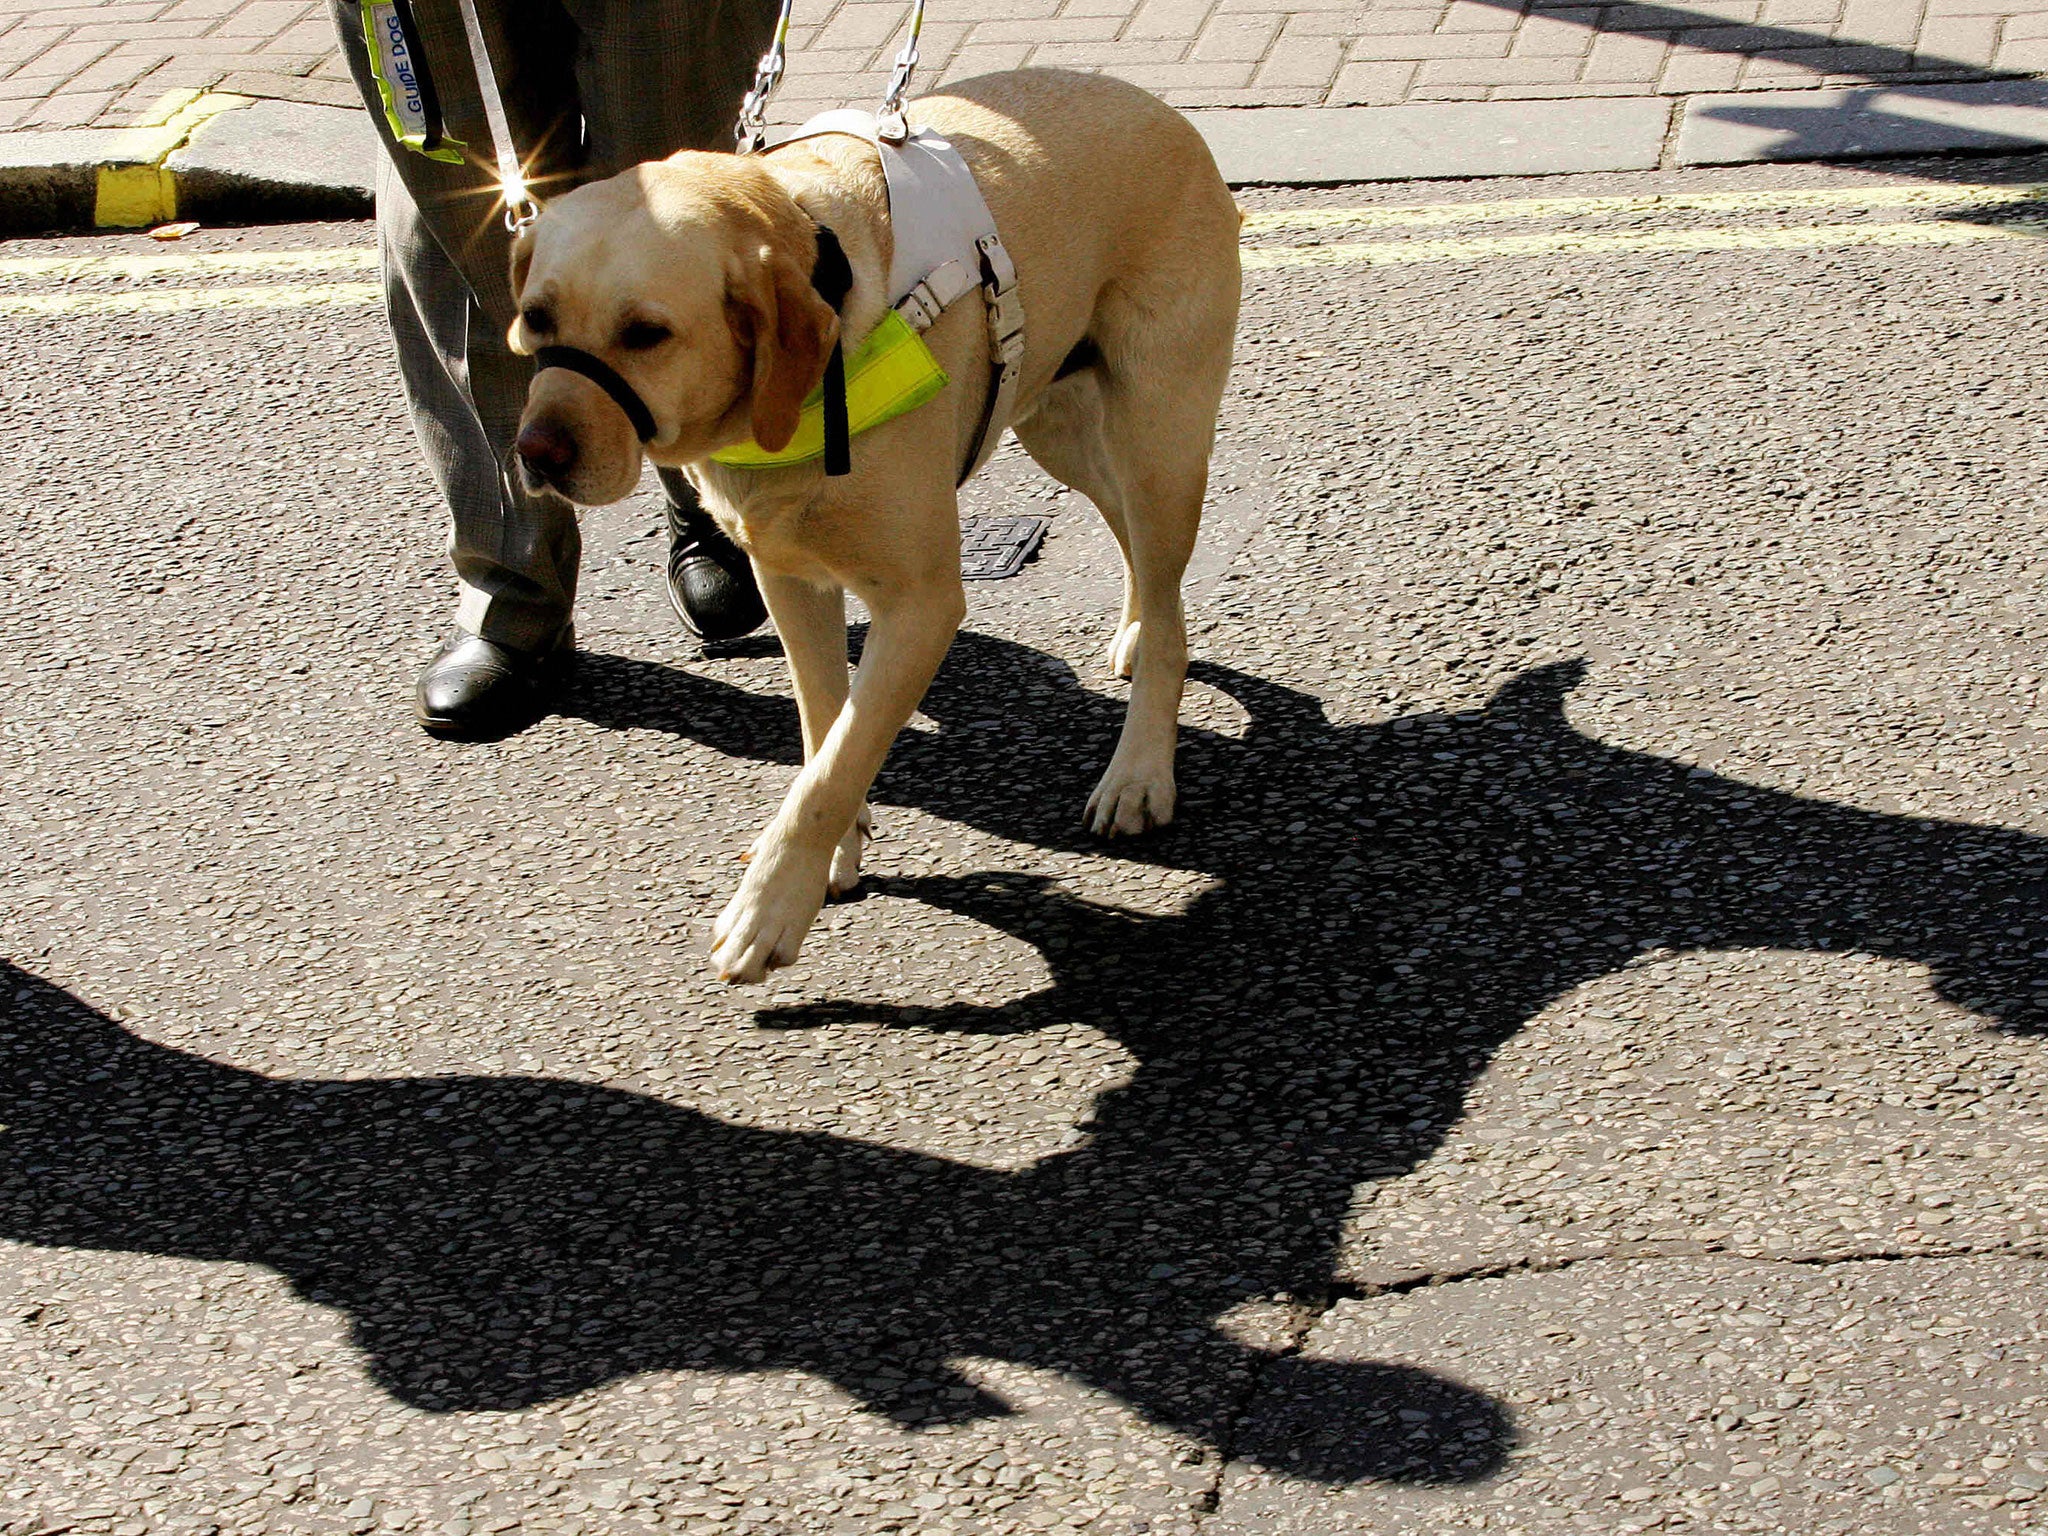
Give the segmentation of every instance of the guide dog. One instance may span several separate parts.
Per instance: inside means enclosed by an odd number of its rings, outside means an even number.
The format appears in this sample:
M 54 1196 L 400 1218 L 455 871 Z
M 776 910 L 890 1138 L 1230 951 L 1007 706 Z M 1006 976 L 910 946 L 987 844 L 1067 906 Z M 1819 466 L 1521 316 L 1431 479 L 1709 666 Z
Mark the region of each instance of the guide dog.
M 921 700 L 963 618 L 955 481 L 979 434 L 990 372 L 982 299 L 972 293 L 949 307 L 925 338 L 952 381 L 934 400 L 852 439 L 851 473 L 827 477 L 818 462 L 775 469 L 725 467 L 708 456 L 749 439 L 772 453 L 788 443 L 840 337 L 850 349 L 884 317 L 893 245 L 886 184 L 873 142 L 833 133 L 750 157 L 685 151 L 558 197 L 513 244 L 514 351 L 564 347 L 597 359 L 643 401 L 637 427 L 614 388 L 562 366 L 536 373 L 516 445 L 526 474 L 580 505 L 607 504 L 633 491 L 646 458 L 688 472 L 714 517 L 750 556 L 791 666 L 806 759 L 779 811 L 754 842 L 741 884 L 715 925 L 711 960 L 722 980 L 752 983 L 794 959 L 824 900 L 857 884 L 869 789 L 893 740 Z M 1141 89 L 1106 77 L 1030 69 L 981 77 L 912 103 L 909 118 L 946 136 L 968 162 L 1015 267 L 1026 318 L 1024 357 L 1010 426 L 1038 465 L 1097 505 L 1124 552 L 1124 597 L 1107 664 L 1132 685 L 1120 739 L 1084 813 L 1094 833 L 1132 835 L 1170 821 L 1175 805 L 1174 758 L 1187 651 L 1180 587 L 1197 531 L 1239 306 L 1239 212 L 1203 140 L 1184 118 Z M 852 283 L 837 312 L 813 284 L 824 229 L 843 247 Z M 849 689 L 844 593 L 856 593 L 873 619 Z

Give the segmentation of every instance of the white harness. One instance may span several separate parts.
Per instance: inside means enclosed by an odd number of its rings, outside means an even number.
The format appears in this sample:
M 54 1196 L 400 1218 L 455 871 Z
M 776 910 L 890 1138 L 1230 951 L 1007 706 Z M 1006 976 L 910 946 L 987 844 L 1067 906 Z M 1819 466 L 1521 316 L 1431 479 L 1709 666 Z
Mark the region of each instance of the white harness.
M 894 252 L 888 283 L 888 302 L 921 334 L 954 303 L 979 287 L 985 306 L 991 375 L 981 421 L 958 480 L 963 483 L 986 463 L 1010 418 L 1024 354 L 1024 315 L 1014 267 L 969 166 L 948 140 L 929 128 L 913 127 L 903 138 L 885 137 L 874 113 L 842 108 L 810 118 L 785 143 L 838 132 L 876 144 L 886 179 Z

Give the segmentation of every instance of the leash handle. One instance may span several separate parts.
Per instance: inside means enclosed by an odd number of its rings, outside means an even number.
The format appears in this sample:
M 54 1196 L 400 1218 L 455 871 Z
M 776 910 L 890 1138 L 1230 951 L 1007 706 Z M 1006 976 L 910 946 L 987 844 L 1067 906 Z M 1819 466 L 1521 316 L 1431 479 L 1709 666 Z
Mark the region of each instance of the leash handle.
M 926 0 L 913 0 L 906 40 L 895 61 L 892 75 L 885 92 L 878 117 L 878 136 L 890 143 L 901 143 L 907 140 L 910 131 L 903 112 L 903 99 L 919 61 L 919 42 L 926 9 Z
M 743 155 L 760 152 L 766 145 L 766 108 L 770 97 L 783 77 L 786 61 L 788 32 L 791 24 L 794 0 L 782 0 L 770 46 L 758 62 L 755 79 L 741 106 L 735 131 L 736 153 Z

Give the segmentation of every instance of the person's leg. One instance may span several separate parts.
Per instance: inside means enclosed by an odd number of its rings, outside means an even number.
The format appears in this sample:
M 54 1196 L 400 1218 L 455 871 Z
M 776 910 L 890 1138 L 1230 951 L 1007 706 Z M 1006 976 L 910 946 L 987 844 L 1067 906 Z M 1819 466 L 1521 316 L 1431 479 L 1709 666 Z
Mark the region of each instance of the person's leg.
M 491 734 L 523 724 L 542 704 L 553 655 L 567 642 L 580 553 L 574 510 L 556 496 L 528 494 L 506 467 L 531 368 L 504 344 L 512 310 L 506 277 L 508 244 L 488 155 L 489 138 L 456 6 L 436 0 L 403 6 L 334 0 L 333 12 L 344 51 L 385 145 L 377 206 L 387 308 L 412 421 L 430 475 L 450 512 L 450 554 L 460 586 L 455 635 L 422 674 L 417 703 L 423 723 L 438 731 Z M 540 174 L 565 171 L 577 150 L 569 21 L 557 5 L 539 0 L 502 9 L 488 0 L 483 5 L 521 150 L 538 156 Z M 441 135 L 418 131 L 422 99 L 438 118 Z
M 769 615 L 749 557 L 732 542 L 703 507 L 694 487 L 678 473 L 663 472 L 661 478 L 667 500 L 666 516 L 669 539 L 665 579 L 671 607 L 684 629 L 703 642 L 719 642 L 740 638 L 758 628 Z
M 508 248 L 478 89 L 457 6 L 450 0 L 414 0 L 409 4 L 332 0 L 346 56 L 385 145 L 380 216 L 393 332 L 420 443 L 451 512 L 451 554 L 461 588 L 457 635 L 428 668 L 419 693 L 422 718 L 433 728 L 493 731 L 515 723 L 536 704 L 546 656 L 568 635 L 580 550 L 573 508 L 550 494 L 530 495 L 506 468 L 532 366 L 504 345 L 512 308 L 507 276 Z M 540 195 L 685 147 L 713 147 L 728 135 L 756 55 L 772 25 L 773 7 L 751 0 L 733 10 L 714 0 L 586 0 L 570 11 L 555 0 L 480 0 L 479 7 L 517 145 Z M 735 572 L 704 604 L 739 612 L 741 621 L 699 625 L 700 633 L 743 633 L 761 621 L 745 559 L 725 543 L 718 568 Z M 708 523 L 684 485 L 677 520 Z M 419 131 L 422 95 L 446 140 Z M 381 44 L 401 31 L 397 63 Z
M 739 106 L 771 34 L 778 6 L 774 0 L 561 0 L 576 29 L 574 72 L 584 120 L 588 169 L 593 179 L 685 149 L 731 149 Z
M 569 618 L 576 583 L 581 543 L 572 507 L 553 494 L 529 495 L 508 468 L 504 450 L 516 431 L 531 369 L 503 345 L 503 333 L 480 308 L 466 275 L 448 257 L 401 177 L 388 166 L 379 169 L 378 220 L 387 309 L 413 426 L 430 473 L 451 515 L 450 554 L 460 585 L 456 625 L 463 631 L 518 651 L 548 650 Z
M 565 0 L 580 35 L 575 67 L 593 175 L 606 174 L 683 149 L 729 149 L 740 103 L 773 30 L 775 0 L 637 0 L 625 6 L 600 0 Z M 703 510 L 694 489 L 680 473 L 664 470 L 660 476 L 668 501 L 669 549 L 667 583 L 671 604 L 683 626 L 703 641 L 736 639 L 759 627 L 768 616 L 748 561 Z

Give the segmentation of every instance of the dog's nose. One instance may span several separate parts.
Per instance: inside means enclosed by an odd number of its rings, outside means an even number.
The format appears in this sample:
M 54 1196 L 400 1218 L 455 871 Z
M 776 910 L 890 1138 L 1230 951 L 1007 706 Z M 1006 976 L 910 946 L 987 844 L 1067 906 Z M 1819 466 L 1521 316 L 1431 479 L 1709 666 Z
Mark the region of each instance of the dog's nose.
M 577 457 L 576 442 L 567 428 L 552 421 L 540 419 L 528 423 L 519 430 L 514 447 L 525 467 L 543 480 L 558 481 L 574 467 Z

